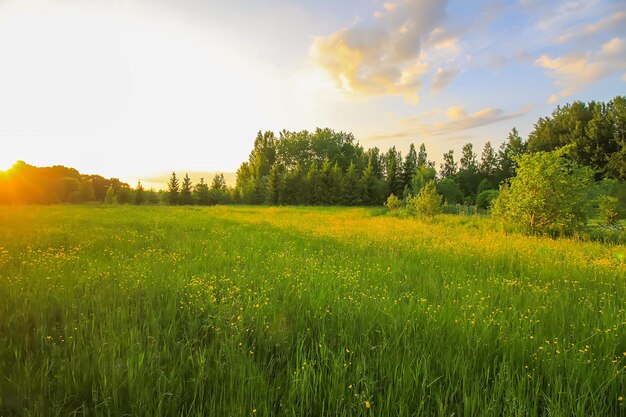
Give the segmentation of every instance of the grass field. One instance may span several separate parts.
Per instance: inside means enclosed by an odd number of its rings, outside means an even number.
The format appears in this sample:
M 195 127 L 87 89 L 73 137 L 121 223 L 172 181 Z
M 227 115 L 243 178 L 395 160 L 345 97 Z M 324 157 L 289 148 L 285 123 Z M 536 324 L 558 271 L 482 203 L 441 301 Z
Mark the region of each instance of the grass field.
M 377 209 L 338 209 L 230 207 L 198 208 L 83 206 L 0 207 L 0 416 L 474 416 L 626 416 L 626 247 L 503 234 L 487 219 L 443 215 L 428 223 L 379 215 Z

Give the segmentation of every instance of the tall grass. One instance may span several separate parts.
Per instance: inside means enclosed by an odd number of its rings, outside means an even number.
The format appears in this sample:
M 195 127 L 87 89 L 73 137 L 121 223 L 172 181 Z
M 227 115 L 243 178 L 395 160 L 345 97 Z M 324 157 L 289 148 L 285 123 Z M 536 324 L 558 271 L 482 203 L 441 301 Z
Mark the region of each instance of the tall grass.
M 626 416 L 626 336 L 626 250 L 625 246 L 527 237 L 495 231 L 488 219 L 441 216 L 430 222 L 376 216 L 376 210 L 323 208 L 1 207 L 0 220 L 0 416 L 280 416 Z

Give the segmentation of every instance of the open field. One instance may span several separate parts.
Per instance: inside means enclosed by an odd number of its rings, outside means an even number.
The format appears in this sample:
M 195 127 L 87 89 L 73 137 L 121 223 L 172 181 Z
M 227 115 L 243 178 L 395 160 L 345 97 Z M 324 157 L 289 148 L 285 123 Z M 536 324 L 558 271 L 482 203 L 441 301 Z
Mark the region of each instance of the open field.
M 495 230 L 489 219 L 442 216 L 429 223 L 377 215 L 377 209 L 340 209 L 228 207 L 196 208 L 93 206 L 58 206 L 54 207 L 0 207 L 0 416 L 269 416 L 626 416 L 626 247 L 510 235 Z

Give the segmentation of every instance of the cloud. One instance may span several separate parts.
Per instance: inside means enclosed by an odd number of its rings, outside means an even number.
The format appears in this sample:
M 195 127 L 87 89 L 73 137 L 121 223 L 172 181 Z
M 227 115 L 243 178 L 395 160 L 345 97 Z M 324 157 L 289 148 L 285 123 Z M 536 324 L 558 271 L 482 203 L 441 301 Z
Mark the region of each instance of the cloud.
M 581 28 L 573 31 L 568 31 L 567 33 L 560 35 L 555 43 L 560 44 L 566 43 L 574 39 L 581 37 L 588 37 L 601 32 L 605 32 L 617 28 L 622 27 L 626 21 L 626 11 L 618 11 L 607 16 L 605 16 L 593 23 L 588 24 Z
M 316 37 L 311 48 L 311 53 L 318 64 L 327 71 L 342 90 L 363 95 L 400 95 L 408 102 L 415 103 L 419 101 L 418 93 L 422 85 L 422 78 L 429 68 L 421 55 L 426 37 L 433 32 L 444 19 L 447 1 L 427 0 L 418 2 L 411 0 L 399 0 L 385 3 L 382 10 L 376 13 L 376 19 L 372 22 L 359 22 L 326 36 Z
M 410 127 L 399 131 L 376 135 L 369 138 L 371 140 L 385 140 L 406 138 L 419 136 L 420 137 L 435 137 L 456 134 L 475 128 L 492 124 L 526 114 L 531 109 L 526 107 L 516 112 L 508 113 L 498 108 L 485 108 L 469 114 L 464 107 L 458 106 L 448 108 L 445 112 L 446 118 L 429 124 L 422 122 L 423 117 L 415 116 L 401 121 Z M 436 115 L 442 115 L 444 112 L 439 110 L 430 113 Z
M 580 53 L 573 53 L 554 58 L 547 55 L 542 55 L 535 61 L 535 65 L 545 68 L 549 76 L 555 79 L 555 84 L 561 88 L 557 98 L 564 98 L 603 78 L 626 70 L 626 42 L 620 38 L 614 38 L 602 45 L 599 50 Z
M 444 68 L 439 67 L 433 76 L 432 81 L 431 88 L 433 92 L 438 92 L 445 88 L 454 78 L 458 75 L 459 71 L 458 69 L 454 68 L 447 70 L 442 69 Z

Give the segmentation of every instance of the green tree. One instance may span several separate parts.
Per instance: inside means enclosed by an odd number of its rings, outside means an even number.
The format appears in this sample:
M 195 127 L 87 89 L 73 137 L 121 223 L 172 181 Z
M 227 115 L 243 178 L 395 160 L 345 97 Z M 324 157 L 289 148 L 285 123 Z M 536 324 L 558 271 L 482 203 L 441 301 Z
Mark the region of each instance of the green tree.
M 228 189 L 223 173 L 217 173 L 213 178 L 210 189 L 210 204 L 226 204 L 230 202 L 230 199 Z M 250 188 L 247 193 L 251 200 L 251 204 L 262 204 L 265 198 L 264 194 L 266 189 L 264 176 L 254 179 L 252 179 L 247 183 Z
M 140 181 L 139 180 L 136 188 L 135 191 L 135 199 L 134 203 L 137 205 L 142 205 L 145 201 L 145 196 L 144 189 Z
M 410 192 L 411 182 L 416 172 L 418 165 L 418 155 L 415 148 L 415 144 L 411 143 L 403 164 L 402 171 L 402 181 L 403 179 L 402 189 Z
M 282 176 L 281 168 L 278 164 L 274 164 L 271 168 L 269 173 L 268 178 L 266 185 L 266 198 L 265 202 L 269 205 L 275 205 L 279 204 L 280 190 L 281 186 Z
M 440 166 L 440 178 L 444 179 L 447 178 L 451 178 L 455 176 L 457 172 L 457 165 L 454 159 L 454 150 L 449 150 L 448 152 L 444 153 L 443 158 L 443 162 Z
M 445 178 L 438 181 L 436 185 L 437 192 L 443 196 L 445 203 L 451 205 L 458 204 L 462 202 L 463 198 L 459 185 L 451 178 Z
M 509 186 L 501 186 L 499 198 L 494 202 L 493 211 L 494 215 L 512 223 L 520 226 L 530 233 L 570 234 L 586 223 L 587 205 L 587 189 L 591 180 L 591 170 L 581 166 L 570 160 L 566 154 L 570 147 L 551 152 L 538 152 L 534 154 L 527 154 L 518 159 L 519 167 L 517 171 L 517 176 L 512 179 Z
M 187 173 L 186 173 L 181 184 L 180 191 L 180 196 L 179 203 L 182 205 L 193 205 L 192 188 L 192 183 Z
M 169 205 L 175 205 L 179 204 L 179 200 L 180 186 L 175 172 L 172 172 L 172 175 L 169 180 L 168 185 Z
M 343 173 L 340 166 L 338 162 L 335 162 L 329 174 L 329 177 L 327 181 L 328 187 L 329 199 L 329 203 L 333 205 L 337 205 L 341 203 L 343 194 Z
M 194 187 L 193 194 L 197 204 L 205 206 L 211 204 L 211 196 L 209 190 L 208 184 L 205 182 L 204 178 L 200 178 L 200 181 Z
M 604 195 L 599 198 L 598 205 L 599 212 L 603 220 L 606 225 L 611 226 L 616 225 L 620 217 L 619 209 L 618 204 L 618 198 L 606 195 Z
M 431 179 L 420 191 L 417 195 L 407 199 L 407 206 L 419 216 L 422 217 L 432 217 L 441 213 L 442 209 L 441 207 L 442 203 L 442 196 L 437 192 L 435 182 Z
M 343 186 L 343 204 L 349 206 L 353 206 L 362 204 L 361 198 L 363 193 L 362 190 L 362 184 L 361 179 L 358 172 L 355 164 L 351 163 L 348 168 L 344 177 Z
M 417 195 L 427 183 L 435 180 L 436 174 L 435 169 L 428 165 L 420 164 L 417 168 L 415 174 L 412 179 L 411 186 L 411 195 Z
M 115 190 L 112 184 L 108 186 L 105 197 L 105 203 L 108 204 L 113 204 L 115 201 Z
M 484 146 L 481 156 L 481 159 L 479 167 L 479 172 L 482 177 L 486 179 L 493 180 L 495 176 L 497 168 L 497 158 L 494 150 L 492 146 L 490 141 L 487 141 Z
M 527 144 L 520 136 L 516 128 L 513 128 L 506 139 L 499 148 L 497 156 L 496 185 L 515 176 L 518 165 L 517 164 L 517 159 L 527 152 Z

